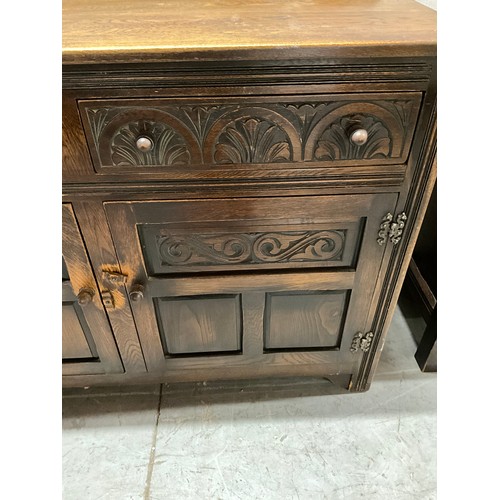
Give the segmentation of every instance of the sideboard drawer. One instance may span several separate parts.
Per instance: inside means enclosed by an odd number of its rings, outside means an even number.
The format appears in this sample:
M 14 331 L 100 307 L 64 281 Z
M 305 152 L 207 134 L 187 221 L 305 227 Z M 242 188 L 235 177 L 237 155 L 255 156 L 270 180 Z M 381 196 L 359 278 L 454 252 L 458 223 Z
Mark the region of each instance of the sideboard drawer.
M 155 174 L 167 179 L 216 178 L 296 177 L 312 175 L 313 169 L 320 169 L 323 175 L 331 168 L 403 164 L 407 160 L 422 99 L 421 92 L 400 93 L 373 93 L 296 96 L 266 96 L 142 99 L 80 100 L 78 104 L 95 171 L 102 175 L 133 175 Z

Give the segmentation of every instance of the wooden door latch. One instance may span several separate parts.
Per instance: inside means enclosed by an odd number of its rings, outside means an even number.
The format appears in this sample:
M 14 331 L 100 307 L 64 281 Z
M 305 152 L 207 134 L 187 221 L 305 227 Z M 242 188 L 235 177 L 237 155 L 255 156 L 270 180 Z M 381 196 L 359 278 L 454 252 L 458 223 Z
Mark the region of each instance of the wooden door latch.
M 117 285 L 122 285 L 126 283 L 127 279 L 127 275 L 116 271 L 102 270 L 102 275 L 103 279 Z

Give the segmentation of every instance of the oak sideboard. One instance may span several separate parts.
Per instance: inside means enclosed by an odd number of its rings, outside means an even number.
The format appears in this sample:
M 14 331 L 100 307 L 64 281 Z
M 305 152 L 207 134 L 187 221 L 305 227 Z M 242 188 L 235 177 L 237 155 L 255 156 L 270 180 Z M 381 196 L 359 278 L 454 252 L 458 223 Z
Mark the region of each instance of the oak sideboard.
M 436 12 L 410 0 L 363 0 L 275 2 L 206 1 L 63 0 L 63 9 L 62 364 L 63 386 L 295 377 L 326 377 L 352 393 L 369 389 L 436 176 Z

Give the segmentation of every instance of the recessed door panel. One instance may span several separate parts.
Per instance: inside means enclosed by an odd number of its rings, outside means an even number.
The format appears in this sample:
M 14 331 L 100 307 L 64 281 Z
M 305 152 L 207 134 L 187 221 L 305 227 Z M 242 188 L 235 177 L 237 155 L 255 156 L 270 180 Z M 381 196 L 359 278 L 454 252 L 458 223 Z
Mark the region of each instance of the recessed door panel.
M 192 370 L 192 377 L 215 378 L 242 376 L 290 375 L 309 373 L 352 373 L 359 358 L 350 351 L 353 338 L 368 327 L 368 312 L 373 301 L 385 247 L 376 243 L 381 223 L 387 212 L 394 210 L 397 194 L 198 200 L 108 202 L 105 206 L 121 266 L 128 271 L 127 288 L 132 298 L 140 288 L 140 300 L 131 300 L 135 320 L 149 370 L 162 372 L 173 379 Z
M 264 350 L 304 349 L 327 348 L 338 349 L 340 346 L 344 323 L 348 305 L 350 290 L 334 290 L 336 291 L 292 292 L 266 293 L 264 332 Z

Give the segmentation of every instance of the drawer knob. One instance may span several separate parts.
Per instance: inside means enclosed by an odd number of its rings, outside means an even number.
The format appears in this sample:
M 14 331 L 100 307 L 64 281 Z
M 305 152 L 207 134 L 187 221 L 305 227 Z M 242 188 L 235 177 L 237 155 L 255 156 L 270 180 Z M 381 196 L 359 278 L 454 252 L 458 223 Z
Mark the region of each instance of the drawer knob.
M 146 152 L 150 151 L 153 147 L 153 142 L 150 138 L 146 137 L 139 137 L 136 142 L 136 147 L 141 151 Z
M 94 292 L 92 289 L 88 288 L 82 288 L 79 292 L 77 298 L 79 305 L 85 306 L 86 305 L 93 301 Z
M 350 136 L 350 139 L 353 144 L 357 146 L 361 146 L 365 144 L 367 142 L 368 138 L 368 133 L 366 129 L 355 129 Z
M 144 286 L 139 284 L 134 284 L 131 288 L 129 295 L 131 300 L 135 302 L 137 302 L 143 299 L 144 295 Z

